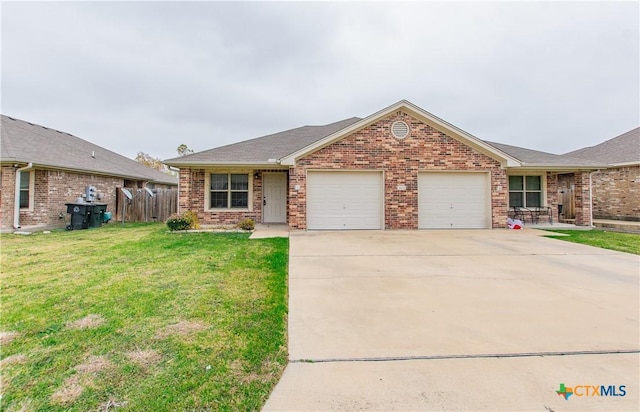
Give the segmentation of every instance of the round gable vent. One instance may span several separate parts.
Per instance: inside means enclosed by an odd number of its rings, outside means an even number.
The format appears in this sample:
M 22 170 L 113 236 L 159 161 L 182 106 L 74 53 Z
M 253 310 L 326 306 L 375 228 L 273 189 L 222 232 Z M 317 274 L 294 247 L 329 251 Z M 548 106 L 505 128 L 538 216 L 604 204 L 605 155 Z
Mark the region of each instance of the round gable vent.
M 391 126 L 391 132 L 392 134 L 395 138 L 402 139 L 409 135 L 409 127 L 405 122 L 401 121 L 395 121 Z

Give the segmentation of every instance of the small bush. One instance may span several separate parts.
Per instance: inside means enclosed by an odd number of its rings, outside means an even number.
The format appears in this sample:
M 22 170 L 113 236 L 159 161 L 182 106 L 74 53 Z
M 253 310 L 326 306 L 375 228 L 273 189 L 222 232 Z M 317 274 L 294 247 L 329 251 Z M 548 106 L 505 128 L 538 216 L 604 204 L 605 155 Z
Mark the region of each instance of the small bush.
M 200 227 L 199 221 L 198 217 L 196 213 L 190 210 L 188 210 L 183 213 L 183 217 L 188 221 L 191 229 L 199 229 Z
M 255 223 L 253 219 L 248 218 L 243 220 L 238 223 L 238 227 L 244 230 L 254 230 L 255 226 Z
M 195 212 L 191 211 L 186 211 L 181 214 L 174 214 L 169 217 L 166 222 L 168 228 L 172 231 L 194 229 L 200 228 L 198 218 Z
M 190 227 L 190 223 L 183 215 L 179 214 L 173 214 L 167 219 L 166 223 L 168 227 L 171 231 L 184 230 L 188 230 Z

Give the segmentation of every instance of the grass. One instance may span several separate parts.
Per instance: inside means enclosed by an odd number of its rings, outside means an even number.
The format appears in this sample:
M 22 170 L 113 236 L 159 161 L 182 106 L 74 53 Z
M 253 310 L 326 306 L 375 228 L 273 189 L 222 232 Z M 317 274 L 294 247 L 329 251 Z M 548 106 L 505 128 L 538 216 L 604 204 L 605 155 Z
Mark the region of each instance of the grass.
M 553 237 L 561 240 L 589 245 L 607 249 L 640 255 L 640 234 L 635 234 L 595 230 L 580 231 L 576 230 L 548 230 L 551 232 L 565 234 L 569 236 Z
M 179 234 L 167 233 L 166 226 L 158 224 L 110 224 L 99 229 L 24 236 L 1 235 L 1 271 L 2 299 L 0 337 L 1 341 L 2 393 L 0 410 L 23 410 L 80 411 L 117 408 L 122 410 L 259 410 L 286 366 L 286 289 L 288 240 L 283 238 L 251 240 L 243 233 L 201 233 Z

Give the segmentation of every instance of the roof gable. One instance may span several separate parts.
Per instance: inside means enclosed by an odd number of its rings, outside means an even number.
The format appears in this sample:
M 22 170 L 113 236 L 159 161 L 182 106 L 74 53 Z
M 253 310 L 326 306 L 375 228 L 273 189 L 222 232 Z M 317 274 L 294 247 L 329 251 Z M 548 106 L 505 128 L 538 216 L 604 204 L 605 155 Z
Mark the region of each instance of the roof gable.
M 605 163 L 612 165 L 635 164 L 640 164 L 640 126 L 623 134 L 608 140 L 595 146 L 582 148 L 565 154 L 567 155 L 578 158 Z
M 516 166 L 520 165 L 517 159 L 470 134 L 456 127 L 432 114 L 405 100 L 401 100 L 395 104 L 379 111 L 313 143 L 296 151 L 281 159 L 281 164 L 290 166 L 295 165 L 296 160 L 323 148 L 386 117 L 395 112 L 402 111 L 411 116 L 423 122 L 468 146 L 498 161 L 505 167 Z
M 70 134 L 2 115 L 1 120 L 1 130 L 2 144 L 0 148 L 0 161 L 5 162 L 32 163 L 39 166 L 121 177 L 134 180 L 144 180 L 158 183 L 176 185 L 178 179 L 170 175 L 145 166 L 140 163 Z

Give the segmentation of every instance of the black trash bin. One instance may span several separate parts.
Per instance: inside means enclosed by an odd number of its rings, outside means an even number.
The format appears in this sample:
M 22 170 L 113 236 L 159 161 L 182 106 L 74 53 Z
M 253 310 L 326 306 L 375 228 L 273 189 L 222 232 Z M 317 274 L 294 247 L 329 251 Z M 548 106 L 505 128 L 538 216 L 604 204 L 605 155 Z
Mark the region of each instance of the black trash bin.
M 91 214 L 93 207 L 91 204 L 85 203 L 67 203 L 67 212 L 71 215 L 70 224 L 67 226 L 67 230 L 72 230 L 87 229 L 89 226 L 89 221 L 91 217 Z
M 102 226 L 103 221 L 105 212 L 107 208 L 107 204 L 97 203 L 92 203 L 92 210 L 90 215 L 88 227 L 91 228 L 98 228 Z

